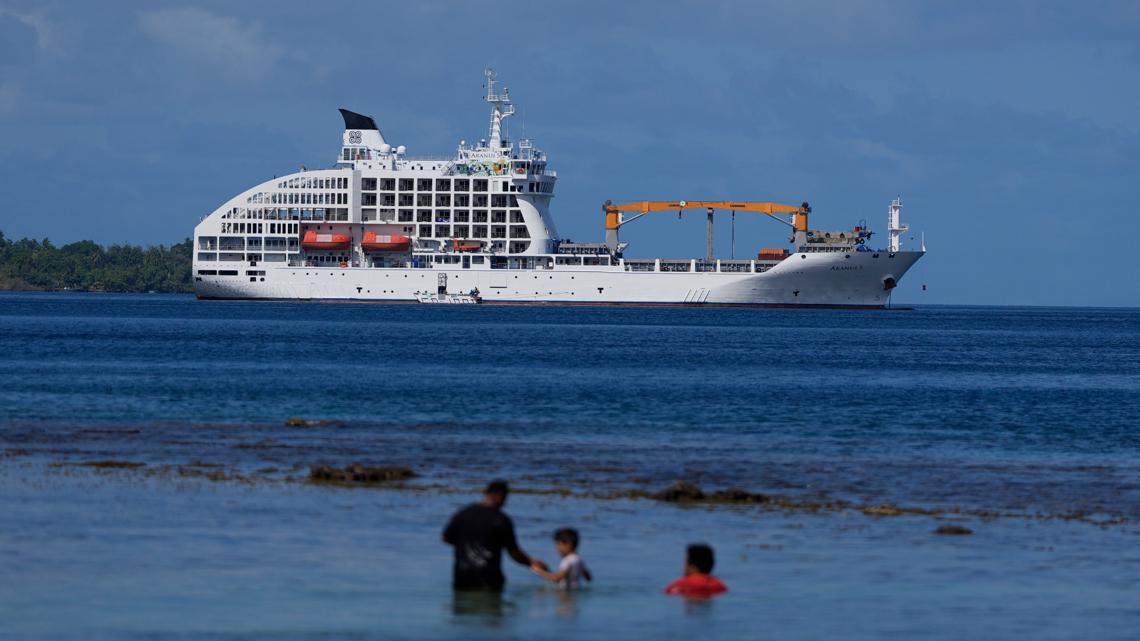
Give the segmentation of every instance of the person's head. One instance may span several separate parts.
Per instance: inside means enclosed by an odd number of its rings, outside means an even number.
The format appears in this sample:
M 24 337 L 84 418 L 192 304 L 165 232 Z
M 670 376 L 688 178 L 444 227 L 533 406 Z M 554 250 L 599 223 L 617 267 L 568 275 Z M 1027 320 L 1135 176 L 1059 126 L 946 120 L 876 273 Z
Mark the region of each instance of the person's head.
M 576 551 L 579 543 L 579 534 L 574 528 L 561 528 L 554 532 L 553 538 L 557 552 L 562 556 L 566 556 Z
M 484 491 L 484 503 L 493 507 L 502 507 L 506 502 L 509 492 L 508 483 L 504 480 L 494 480 L 487 485 Z
M 715 564 L 715 558 L 713 549 L 708 544 L 690 544 L 687 548 L 686 559 L 684 571 L 686 575 L 695 574 L 710 574 Z

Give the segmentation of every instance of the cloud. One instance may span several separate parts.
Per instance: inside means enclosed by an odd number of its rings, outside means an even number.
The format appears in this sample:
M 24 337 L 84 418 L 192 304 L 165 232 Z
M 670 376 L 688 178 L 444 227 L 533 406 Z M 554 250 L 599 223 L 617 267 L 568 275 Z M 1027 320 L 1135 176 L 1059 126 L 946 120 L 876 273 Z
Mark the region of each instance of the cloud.
M 186 8 L 154 10 L 141 12 L 138 17 L 141 31 L 176 61 L 192 71 L 219 74 L 233 82 L 259 82 L 267 79 L 288 63 L 308 64 L 305 56 L 273 42 L 256 23 L 246 23 L 234 18 L 218 15 L 199 8 Z
M 40 52 L 52 55 L 60 55 L 64 53 L 64 40 L 57 24 L 47 18 L 44 13 L 36 12 L 21 12 L 10 9 L 0 8 L 0 22 L 6 19 L 21 23 L 34 33 L 35 49 Z
M 858 2 L 835 2 L 831 0 L 724 0 L 713 5 L 697 0 L 689 0 L 692 9 L 706 14 L 728 39 L 748 35 L 755 46 L 845 54 L 883 55 L 937 51 L 1002 50 L 1018 44 L 1048 42 L 1121 42 L 1134 45 L 1136 29 L 1140 28 L 1140 11 L 1131 0 L 1088 0 L 1081 5 L 1080 19 L 1072 19 L 1077 5 L 1066 0 L 1008 0 L 1001 2 L 958 0 L 935 0 L 927 3 L 908 0 L 865 0 Z M 678 23 L 676 27 L 683 30 L 686 25 Z

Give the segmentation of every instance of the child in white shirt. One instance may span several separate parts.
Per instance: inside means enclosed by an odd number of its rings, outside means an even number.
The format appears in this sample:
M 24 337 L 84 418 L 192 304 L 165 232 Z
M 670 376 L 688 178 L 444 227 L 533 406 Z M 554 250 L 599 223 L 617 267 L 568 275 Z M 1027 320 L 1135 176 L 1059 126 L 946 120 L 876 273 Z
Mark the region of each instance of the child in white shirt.
M 561 528 L 555 532 L 553 537 L 556 549 L 562 559 L 556 572 L 550 572 L 535 568 L 536 573 L 566 589 L 577 589 L 581 587 L 581 580 L 592 581 L 592 576 L 581 557 L 576 552 L 579 542 L 578 532 L 572 528 Z

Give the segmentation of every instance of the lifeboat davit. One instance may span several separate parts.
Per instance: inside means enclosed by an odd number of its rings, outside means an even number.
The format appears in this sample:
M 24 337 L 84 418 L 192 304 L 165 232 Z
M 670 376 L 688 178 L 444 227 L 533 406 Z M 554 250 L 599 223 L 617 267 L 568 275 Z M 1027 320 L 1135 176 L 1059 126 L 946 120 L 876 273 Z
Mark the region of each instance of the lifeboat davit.
M 477 251 L 482 248 L 484 242 L 475 240 L 468 240 L 452 239 L 452 250 L 458 252 L 470 252 Z
M 351 243 L 351 239 L 348 235 L 340 234 L 320 234 L 315 231 L 310 230 L 306 231 L 302 239 L 302 247 L 306 249 L 325 250 L 347 248 Z
M 372 232 L 365 232 L 361 245 L 365 251 L 405 251 L 411 246 L 411 240 L 408 236 L 400 235 L 383 235 Z

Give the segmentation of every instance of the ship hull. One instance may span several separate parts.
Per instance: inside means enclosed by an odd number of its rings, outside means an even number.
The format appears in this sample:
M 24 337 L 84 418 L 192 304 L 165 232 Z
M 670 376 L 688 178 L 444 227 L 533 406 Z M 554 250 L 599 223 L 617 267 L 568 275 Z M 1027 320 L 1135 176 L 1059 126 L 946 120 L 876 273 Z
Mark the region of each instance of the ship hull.
M 553 269 L 515 269 L 459 268 L 458 264 L 425 268 L 383 268 L 276 266 L 243 264 L 234 275 L 198 274 L 195 289 L 200 299 L 359 300 L 397 302 L 414 302 L 427 293 L 465 294 L 477 289 L 482 300 L 489 303 L 744 306 L 882 308 L 888 304 L 892 285 L 897 284 L 923 252 L 830 252 L 795 254 L 763 273 L 627 271 L 623 265 L 600 267 L 557 266 Z

